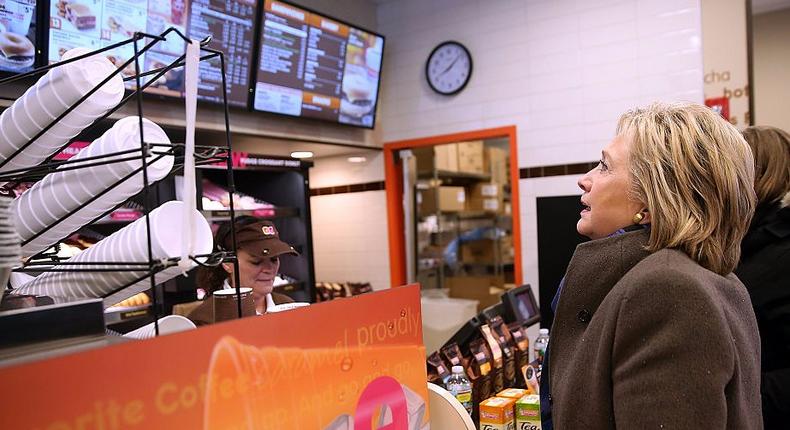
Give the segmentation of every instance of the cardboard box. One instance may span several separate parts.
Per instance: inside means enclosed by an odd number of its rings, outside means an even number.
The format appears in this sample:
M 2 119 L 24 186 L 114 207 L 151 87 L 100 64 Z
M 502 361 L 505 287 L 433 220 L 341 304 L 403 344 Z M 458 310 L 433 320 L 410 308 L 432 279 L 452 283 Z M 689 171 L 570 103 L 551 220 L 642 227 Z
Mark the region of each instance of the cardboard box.
M 496 397 L 507 398 L 518 400 L 525 396 L 527 394 L 527 390 L 523 389 L 515 388 L 509 388 L 504 390 L 497 393 Z
M 490 174 L 492 182 L 503 184 L 509 183 L 509 175 L 508 152 L 502 148 L 492 147 L 485 147 L 484 168 L 485 173 Z
M 484 211 L 494 213 L 503 213 L 505 207 L 503 199 L 503 188 L 501 183 L 478 183 L 470 187 L 468 209 L 472 211 Z
M 479 407 L 480 411 L 480 429 L 493 430 L 513 430 L 515 427 L 514 414 L 515 400 L 497 397 L 492 397 L 482 402 Z
M 484 164 L 484 145 L 483 141 L 471 141 L 467 142 L 461 142 L 457 144 L 458 160 L 458 171 L 464 173 L 485 174 Z
M 432 188 L 420 191 L 421 201 L 419 204 L 419 213 L 423 215 L 435 213 L 438 211 L 447 212 L 456 212 L 465 210 L 466 204 L 466 195 L 464 187 L 450 186 L 440 186 L 442 187 Z
M 504 292 L 504 276 L 449 276 L 444 278 L 444 288 L 449 288 L 449 297 L 474 300 L 478 300 L 478 311 L 495 304 L 499 303 L 501 296 Z
M 412 151 L 416 158 L 416 162 L 417 172 L 421 174 L 431 173 L 435 170 L 447 171 L 454 172 L 458 171 L 458 148 L 456 143 L 446 144 L 429 147 L 414 148 Z
M 512 241 L 512 236 L 505 236 L 497 240 L 487 239 L 463 242 L 461 248 L 460 260 L 465 263 L 489 264 L 500 263 L 508 263 L 513 262 L 514 257 L 514 253 Z M 500 254 L 497 260 L 497 250 Z
M 412 152 L 416 158 L 416 167 L 418 173 L 432 173 L 434 169 L 434 151 L 432 147 L 422 147 L 418 148 L 413 148 Z
M 434 163 L 436 170 L 456 172 L 458 171 L 458 155 L 457 144 L 449 144 L 439 145 L 434 147 Z
M 527 395 L 516 401 L 515 408 L 516 425 L 518 429 L 531 430 L 541 430 L 540 407 L 540 400 L 539 395 L 531 394 L 532 395 Z

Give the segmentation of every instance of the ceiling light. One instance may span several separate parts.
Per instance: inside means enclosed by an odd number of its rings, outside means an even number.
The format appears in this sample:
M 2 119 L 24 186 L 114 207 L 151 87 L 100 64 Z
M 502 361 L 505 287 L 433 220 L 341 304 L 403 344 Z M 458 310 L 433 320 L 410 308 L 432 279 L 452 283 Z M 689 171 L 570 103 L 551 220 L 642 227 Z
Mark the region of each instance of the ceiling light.
M 366 158 L 362 156 L 352 156 L 347 158 L 347 161 L 353 163 L 362 163 L 366 161 Z
M 293 151 L 295 152 L 291 152 L 290 156 L 293 158 L 301 159 L 306 158 L 312 158 L 314 154 L 314 153 L 310 151 Z

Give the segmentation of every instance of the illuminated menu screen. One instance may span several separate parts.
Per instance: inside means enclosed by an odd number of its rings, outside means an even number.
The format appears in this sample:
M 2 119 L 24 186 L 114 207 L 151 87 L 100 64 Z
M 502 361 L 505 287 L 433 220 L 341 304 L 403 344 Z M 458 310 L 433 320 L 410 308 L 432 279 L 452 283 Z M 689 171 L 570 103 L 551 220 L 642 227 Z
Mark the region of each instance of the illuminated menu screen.
M 36 20 L 37 10 L 37 0 L 0 0 L 0 71 L 6 72 L 19 73 L 27 72 L 33 69 L 36 61 L 37 42 L 36 38 L 37 30 Z M 45 3 L 41 2 L 41 7 L 46 7 Z
M 49 62 L 58 61 L 63 53 L 74 47 L 97 49 L 128 39 L 136 32 L 159 34 L 172 26 L 194 40 L 201 40 L 209 34 L 213 37 L 208 47 L 224 52 L 225 57 L 226 79 L 229 103 L 236 106 L 246 106 L 248 98 L 248 84 L 253 51 L 252 47 L 257 0 L 52 0 L 50 8 Z M 156 43 L 152 48 L 141 55 L 140 64 L 144 72 L 169 65 L 185 52 L 185 43 L 177 34 L 171 34 L 166 41 Z M 198 87 L 198 99 L 222 103 L 222 93 L 220 61 L 218 57 L 200 63 Z M 180 67 L 169 71 L 150 86 L 147 92 L 178 97 L 184 97 L 184 68 Z M 106 52 L 110 61 L 119 66 L 134 55 L 133 43 Z M 124 76 L 133 76 L 135 67 L 133 62 L 122 71 Z M 133 87 L 135 82 L 129 81 L 126 86 Z M 138 49 L 142 49 L 145 43 L 138 43 Z
M 383 37 L 367 32 L 283 2 L 272 0 L 265 0 L 259 60 L 257 68 L 253 107 L 257 110 L 296 116 L 316 118 L 365 127 L 373 127 L 384 41 Z

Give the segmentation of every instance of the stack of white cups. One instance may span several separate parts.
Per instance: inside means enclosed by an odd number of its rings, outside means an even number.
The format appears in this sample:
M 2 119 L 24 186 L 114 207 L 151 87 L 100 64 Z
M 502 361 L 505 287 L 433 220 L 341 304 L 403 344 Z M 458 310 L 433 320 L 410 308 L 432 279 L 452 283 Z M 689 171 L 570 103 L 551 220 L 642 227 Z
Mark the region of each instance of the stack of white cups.
M 159 335 L 165 335 L 193 329 L 197 326 L 189 319 L 180 315 L 168 315 L 158 320 Z M 153 338 L 156 336 L 156 329 L 153 322 L 134 330 L 123 335 L 124 337 L 143 340 Z
M 16 199 L 12 207 L 18 231 L 23 240 L 29 239 L 72 211 L 79 210 L 23 246 L 22 251 L 25 256 L 33 255 L 47 248 L 141 191 L 144 185 L 141 160 L 140 158 L 73 170 L 58 171 L 50 174 Z M 72 158 L 75 163 L 63 167 L 74 167 L 85 164 L 140 156 L 140 139 L 139 116 L 122 118 L 99 138 Z M 173 167 L 174 159 L 172 155 L 158 155 L 153 153 L 147 157 L 149 185 L 167 176 Z M 143 118 L 143 136 L 147 143 L 171 143 L 164 131 L 153 122 Z M 79 162 L 83 159 L 136 149 L 138 152 Z M 141 170 L 113 188 L 108 190 L 112 185 L 139 169 Z M 90 199 L 106 190 L 103 195 L 89 203 Z
M 11 269 L 20 265 L 22 261 L 21 260 L 20 239 L 14 227 L 13 218 L 10 211 L 11 199 L 4 197 L 0 197 L 0 287 L 5 288 L 11 274 Z M 2 299 L 3 293 L 0 291 L 0 302 Z
M 29 294 L 50 296 L 57 301 L 61 298 L 93 298 L 104 297 L 105 306 L 110 306 L 150 288 L 150 281 L 147 277 L 120 291 L 111 292 L 135 281 L 145 275 L 148 267 L 134 266 L 126 264 L 76 266 L 67 263 L 113 262 L 148 262 L 146 221 L 143 217 L 109 236 L 77 255 L 65 261 L 61 268 L 112 269 L 106 272 L 47 272 L 11 292 L 14 294 Z M 182 231 L 179 224 L 186 206 L 181 201 L 170 201 L 155 209 L 149 214 L 152 252 L 154 260 L 177 258 L 181 254 Z M 205 255 L 211 252 L 213 245 L 212 233 L 208 223 L 198 210 L 192 210 L 194 224 L 192 255 Z M 164 282 L 180 274 L 181 270 L 176 265 L 157 273 L 155 279 L 156 284 Z M 116 271 L 120 269 L 139 269 L 139 271 Z
M 116 68 L 105 56 L 98 54 L 51 69 L 0 115 L 0 162 L 8 161 L 0 168 L 0 172 L 36 166 L 56 152 L 96 120 L 120 102 L 124 93 L 123 78 L 118 73 L 104 85 L 62 119 L 58 121 L 46 132 L 15 156 L 12 155 L 76 102 L 110 75 Z M 64 60 L 88 53 L 86 48 L 76 48 L 69 51 L 63 56 Z

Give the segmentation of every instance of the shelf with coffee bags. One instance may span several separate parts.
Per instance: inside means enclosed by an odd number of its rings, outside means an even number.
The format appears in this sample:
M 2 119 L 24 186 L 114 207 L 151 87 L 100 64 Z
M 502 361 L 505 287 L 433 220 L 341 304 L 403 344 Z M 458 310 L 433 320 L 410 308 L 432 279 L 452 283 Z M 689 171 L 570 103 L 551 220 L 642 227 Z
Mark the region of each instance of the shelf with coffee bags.
M 0 116 L 0 181 L 8 188 L 25 181 L 36 181 L 32 188 L 15 199 L 12 210 L 22 245 L 23 260 L 12 270 L 19 274 L 38 275 L 14 288 L 9 294 L 47 296 L 60 303 L 78 297 L 102 298 L 105 308 L 146 290 L 152 290 L 150 308 L 154 316 L 154 331 L 158 333 L 158 320 L 163 312 L 156 286 L 200 265 L 216 266 L 224 262 L 236 264 L 235 245 L 227 252 L 212 252 L 213 240 L 209 224 L 200 212 L 179 201 L 160 202 L 151 187 L 174 170 L 194 171 L 196 165 L 224 163 L 229 189 L 234 191 L 227 99 L 224 91 L 226 146 L 172 142 L 160 127 L 144 117 L 142 91 L 170 70 L 190 64 L 195 72 L 198 62 L 219 58 L 224 89 L 224 53 L 206 47 L 210 37 L 195 44 L 174 27 L 156 35 L 137 33 L 131 38 L 94 51 L 78 48 L 68 51 L 60 62 L 0 81 L 0 86 L 22 79 L 41 77 Z M 65 259 L 46 251 L 87 224 L 99 223 L 138 193 L 141 197 L 143 215 L 75 256 Z M 75 156 L 66 160 L 57 160 L 53 157 L 76 137 L 105 120 L 127 103 L 136 103 L 137 115 L 121 119 Z M 162 68 L 141 72 L 141 55 L 169 37 L 182 37 L 188 51 Z M 130 44 L 135 54 L 117 68 L 102 53 Z M 134 66 L 135 75 L 123 78 L 120 71 Z M 134 89 L 125 95 L 124 81 L 134 81 Z M 228 216 L 235 217 L 232 201 Z M 175 228 L 180 222 L 191 228 Z

